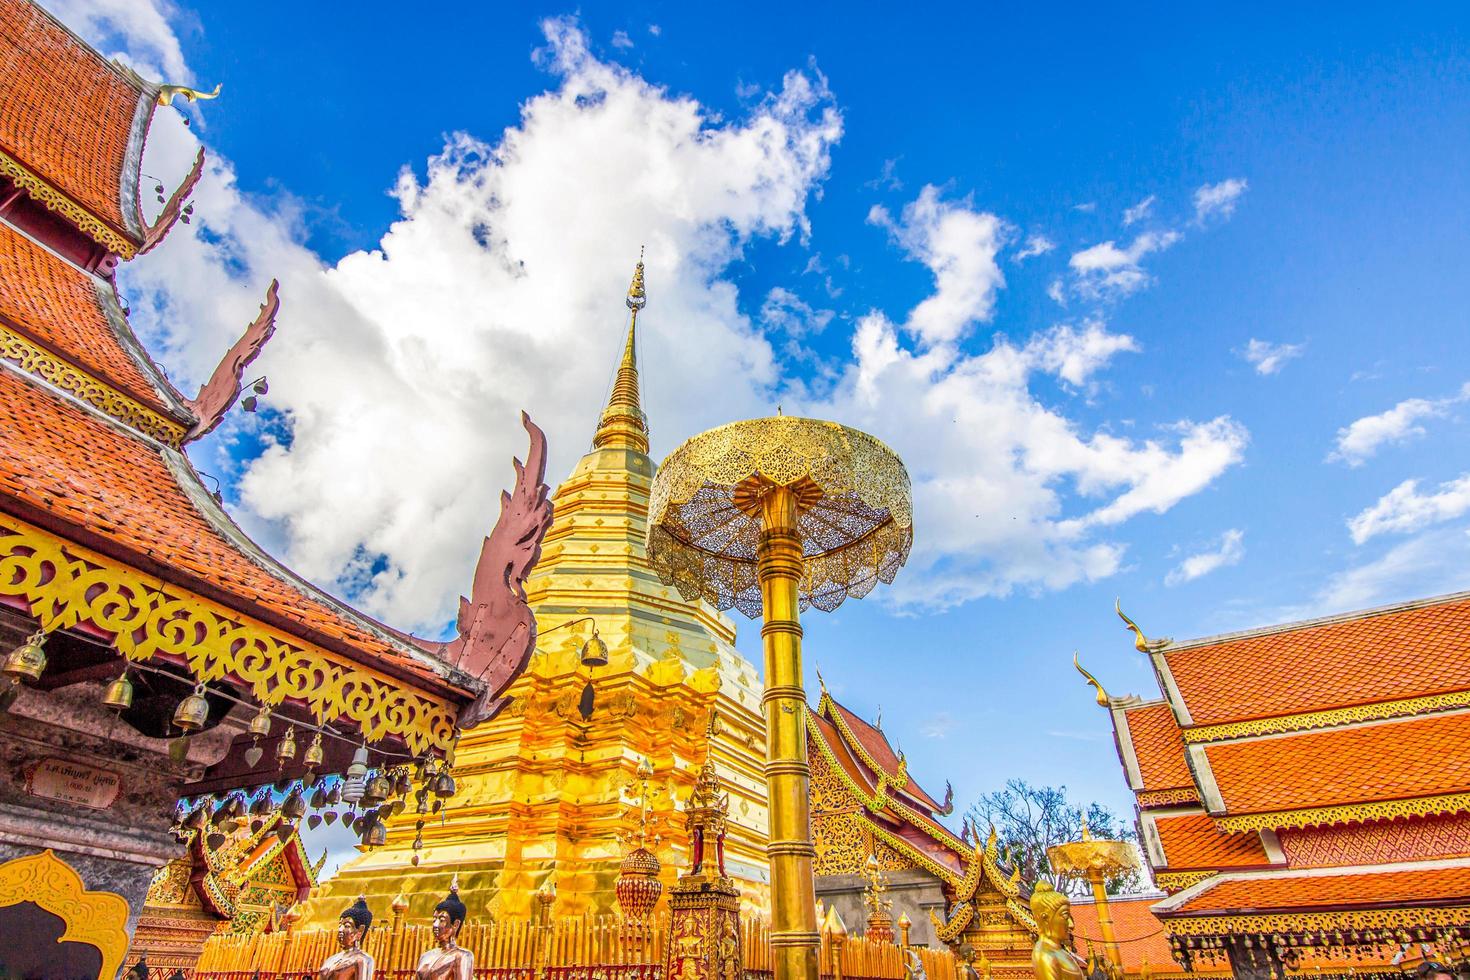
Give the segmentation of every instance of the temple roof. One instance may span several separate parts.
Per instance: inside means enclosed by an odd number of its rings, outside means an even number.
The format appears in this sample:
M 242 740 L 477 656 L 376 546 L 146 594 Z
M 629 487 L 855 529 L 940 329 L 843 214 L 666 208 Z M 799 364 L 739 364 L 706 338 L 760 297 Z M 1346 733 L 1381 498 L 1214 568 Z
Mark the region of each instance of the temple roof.
M 178 425 L 192 424 L 193 418 L 132 337 L 111 284 L 89 275 L 7 225 L 0 223 L 0 329 L 9 328 L 27 340 Z M 156 427 L 142 426 L 152 436 L 166 438 Z M 11 355 L 5 345 L 0 345 L 0 356 Z M 138 425 L 138 418 L 124 419 Z
M 136 194 L 145 131 L 156 102 L 158 88 L 143 81 L 129 70 L 106 60 L 31 0 L 0 0 L 0 110 L 0 172 L 67 217 L 86 234 L 115 251 L 128 254 L 145 240 Z
M 1470 593 L 1461 593 L 1345 614 L 1338 616 L 1171 644 L 1159 655 L 1193 726 L 1199 726 L 1336 709 L 1376 702 L 1414 698 L 1470 689 Z
M 0 369 L 0 510 L 73 539 L 130 565 L 364 663 L 449 690 L 468 690 L 442 662 L 395 638 L 284 569 L 258 549 L 213 502 L 182 453 L 146 440 L 87 410 L 29 383 L 12 371 Z
M 1145 813 L 1142 817 L 1145 839 L 1149 834 L 1149 827 L 1157 838 L 1157 854 L 1151 855 L 1155 871 L 1256 868 L 1269 866 L 1273 863 L 1256 833 L 1222 833 L 1203 809 L 1185 812 Z
M 1466 793 L 1470 786 L 1470 712 L 1459 711 L 1424 717 L 1358 724 L 1318 731 L 1207 744 L 1195 748 L 1197 771 L 1201 756 L 1207 762 L 1209 777 L 1219 793 L 1205 792 L 1204 799 L 1215 816 L 1348 806 Z M 1434 812 L 1450 812 L 1470 807 L 1470 800 L 1462 799 Z M 1336 823 L 1335 815 L 1321 814 L 1310 822 Z M 1282 825 L 1302 825 L 1299 819 L 1283 818 Z
M 1452 861 L 1405 865 L 1390 865 L 1359 869 L 1320 869 L 1229 874 L 1208 880 L 1154 906 L 1155 913 L 1162 918 L 1241 914 L 1267 915 L 1319 910 L 1335 912 L 1391 908 L 1422 908 L 1438 906 L 1470 906 L 1470 861 Z
M 1136 791 L 1157 791 L 1195 787 L 1184 754 L 1184 744 L 1181 732 L 1170 706 L 1164 702 L 1155 702 L 1125 709 L 1128 746 L 1133 757 L 1129 766 L 1130 781 Z
M 1115 935 L 1126 973 L 1139 974 L 1146 964 L 1153 974 L 1172 972 L 1179 969 L 1173 958 L 1164 928 L 1149 908 L 1158 900 L 1156 896 L 1110 898 L 1108 903 Z M 1089 948 L 1101 954 L 1104 946 L 1095 903 L 1073 899 L 1071 909 L 1074 925 L 1073 935 L 1076 948 L 1085 956 Z
M 907 764 L 893 748 L 880 728 L 870 724 L 832 698 L 824 688 L 817 709 L 817 714 L 828 722 L 857 764 L 866 771 L 865 782 L 875 788 L 881 776 L 889 789 L 899 791 L 932 813 L 948 812 L 947 806 L 939 803 L 907 773 Z

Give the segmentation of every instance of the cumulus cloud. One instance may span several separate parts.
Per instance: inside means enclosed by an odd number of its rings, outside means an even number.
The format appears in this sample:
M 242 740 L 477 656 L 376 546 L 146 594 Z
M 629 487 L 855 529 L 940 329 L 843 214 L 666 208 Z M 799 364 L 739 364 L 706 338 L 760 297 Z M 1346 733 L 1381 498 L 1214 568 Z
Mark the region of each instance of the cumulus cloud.
M 1300 356 L 1305 348 L 1305 344 L 1275 343 L 1252 338 L 1240 353 L 1259 375 L 1268 376 L 1279 372 L 1287 362 Z
M 1196 224 L 1202 224 L 1213 218 L 1225 219 L 1232 216 L 1239 200 L 1248 188 L 1248 182 L 1242 178 L 1230 178 L 1215 184 L 1204 184 L 1196 190 L 1193 197 Z
M 1335 448 L 1327 457 L 1327 461 L 1340 461 L 1357 468 L 1384 447 L 1405 442 L 1425 435 L 1426 431 L 1420 422 L 1427 419 L 1445 417 L 1452 406 L 1470 399 L 1470 383 L 1466 383 L 1456 395 L 1438 399 L 1413 398 L 1402 401 L 1385 412 L 1360 418 L 1338 431 Z
M 935 277 L 935 291 L 911 311 L 903 328 L 928 345 L 955 341 L 969 326 L 992 315 L 997 290 L 1004 286 L 1004 278 L 995 260 L 1003 241 L 1004 225 L 995 215 L 974 210 L 968 203 L 942 200 L 938 188 L 927 184 L 915 200 L 906 205 L 898 222 L 881 206 L 874 206 L 869 215 L 870 222 L 885 227 L 911 257 L 927 265 Z
M 193 77 L 187 67 L 180 42 L 169 21 L 175 12 L 172 4 L 164 0 L 141 2 L 137 0 L 48 0 L 45 7 L 70 28 L 85 37 L 110 57 L 116 57 L 131 65 L 146 76 L 177 84 L 187 84 Z
M 625 50 L 633 47 L 634 43 L 626 30 L 615 30 L 611 39 L 611 44 L 616 48 Z
M 1055 250 L 1057 244 L 1043 234 L 1037 233 L 1027 237 L 1023 247 L 1014 254 L 1013 261 L 1019 264 L 1030 258 L 1045 254 Z
M 1348 520 L 1348 528 L 1354 542 L 1361 544 L 1382 533 L 1403 533 L 1416 531 L 1428 526 L 1457 518 L 1470 512 L 1470 472 L 1457 479 L 1441 483 L 1435 492 L 1420 493 L 1416 479 L 1406 480 L 1381 497 L 1375 504 Z
M 1166 585 L 1173 586 L 1197 579 L 1218 569 L 1238 564 L 1244 556 L 1243 531 L 1239 529 L 1228 529 L 1210 548 L 1187 557 L 1165 576 Z
M 1123 213 L 1122 223 L 1126 227 L 1149 217 L 1156 202 L 1156 195 L 1150 195 L 1134 205 L 1125 209 Z
M 760 309 L 760 322 L 769 329 L 775 330 L 794 340 L 823 332 L 834 316 L 834 311 L 829 309 L 815 309 L 791 290 L 781 287 L 773 287 L 767 294 Z
M 769 411 L 774 402 L 870 430 L 901 449 L 915 483 L 917 551 L 887 602 L 935 609 L 1019 589 L 1057 588 L 1114 573 L 1127 547 L 1117 528 L 1136 514 L 1163 512 L 1206 487 L 1242 458 L 1248 435 L 1232 418 L 1172 421 L 1137 439 L 1082 425 L 1031 391 L 1043 378 L 1086 387 L 1137 343 L 1096 319 L 977 344 L 975 330 L 991 320 L 1004 279 L 996 262 L 1008 227 L 996 216 L 927 186 L 897 214 L 872 212 L 903 256 L 927 266 L 933 291 L 904 315 L 875 309 L 855 321 L 848 356 L 808 379 L 782 372 L 766 333 L 815 329 L 822 314 L 792 289 L 764 295 L 757 323 L 745 315 L 731 268 L 757 237 L 798 248 L 808 233 L 807 205 L 825 177 L 843 122 L 820 74 L 792 71 L 737 118 L 716 118 L 691 97 L 677 96 L 593 55 L 574 21 L 551 20 L 539 61 L 553 76 L 549 90 L 524 101 L 520 120 L 492 143 L 458 132 L 417 172 L 406 167 L 393 187 L 401 213 L 375 247 L 328 264 L 310 250 L 290 199 L 242 193 L 226 160 L 215 154 L 199 191 L 195 222 L 122 272 L 138 325 L 184 386 L 204 378 L 256 308 L 269 277 L 282 278 L 281 327 L 258 365 L 272 379 L 268 418 L 236 417 L 192 455 L 222 470 L 237 517 L 302 573 L 401 626 L 441 630 L 466 580 L 514 454 L 525 451 L 516 416 L 523 406 L 549 431 L 553 483 L 585 448 L 621 343 L 626 314 L 619 301 L 639 245 L 647 244 L 649 307 L 640 320 L 640 358 L 656 456 L 706 426 Z M 150 140 L 150 174 L 179 173 L 193 156 L 195 133 L 163 125 Z
M 1080 294 L 1093 298 L 1119 298 L 1132 294 L 1150 284 L 1151 278 L 1141 266 L 1141 262 L 1147 255 L 1167 249 L 1181 240 L 1182 236 L 1176 231 L 1149 231 L 1138 235 L 1126 248 L 1120 248 L 1112 239 L 1073 254 L 1069 263 L 1077 278 L 1076 287 Z

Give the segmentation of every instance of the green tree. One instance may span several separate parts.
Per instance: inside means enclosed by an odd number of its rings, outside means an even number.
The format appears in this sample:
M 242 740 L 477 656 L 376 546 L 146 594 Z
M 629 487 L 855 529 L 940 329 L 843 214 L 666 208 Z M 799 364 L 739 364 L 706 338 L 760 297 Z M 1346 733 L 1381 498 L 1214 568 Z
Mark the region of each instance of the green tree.
M 1078 896 L 1088 893 L 1087 882 L 1054 873 L 1045 857 L 1048 847 L 1080 839 L 1084 809 L 1068 801 L 1066 787 L 1034 786 L 1022 779 L 1012 779 L 1000 790 L 983 795 L 965 811 L 964 828 L 970 839 L 985 841 L 992 827 L 996 829 L 998 849 L 1007 866 L 1019 866 L 1025 882 L 1044 880 L 1063 893 Z M 1093 838 L 1137 842 L 1134 829 L 1106 807 L 1093 801 L 1085 806 L 1086 820 Z M 1148 883 L 1142 870 L 1134 870 L 1106 881 L 1108 894 L 1128 894 L 1143 891 Z

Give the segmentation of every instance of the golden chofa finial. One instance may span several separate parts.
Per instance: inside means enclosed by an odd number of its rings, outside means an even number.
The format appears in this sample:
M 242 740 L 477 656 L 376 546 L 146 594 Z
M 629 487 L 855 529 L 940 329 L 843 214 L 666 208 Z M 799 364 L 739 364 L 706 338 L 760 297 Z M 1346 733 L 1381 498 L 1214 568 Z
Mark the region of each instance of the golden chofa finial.
M 1120 599 L 1115 601 L 1115 611 L 1125 624 L 1127 629 L 1135 634 L 1135 647 L 1139 652 L 1152 653 L 1161 651 L 1173 643 L 1172 638 L 1164 637 L 1150 640 L 1142 631 L 1135 622 L 1131 619 L 1121 610 Z
M 646 297 L 644 285 L 644 273 L 643 250 L 640 246 L 640 258 L 636 266 L 627 296 L 626 301 L 628 308 L 636 313 L 646 305 Z
M 165 84 L 160 86 L 156 98 L 157 104 L 161 107 L 169 106 L 176 97 L 181 97 L 191 103 L 203 100 L 211 100 L 216 98 L 221 94 L 222 84 L 217 84 L 213 90 L 208 92 L 199 91 L 186 86 Z
M 1090 685 L 1096 689 L 1096 700 L 1099 705 L 1106 708 L 1111 706 L 1111 699 L 1098 680 L 1080 664 L 1079 655 L 1074 650 L 1074 666 Z

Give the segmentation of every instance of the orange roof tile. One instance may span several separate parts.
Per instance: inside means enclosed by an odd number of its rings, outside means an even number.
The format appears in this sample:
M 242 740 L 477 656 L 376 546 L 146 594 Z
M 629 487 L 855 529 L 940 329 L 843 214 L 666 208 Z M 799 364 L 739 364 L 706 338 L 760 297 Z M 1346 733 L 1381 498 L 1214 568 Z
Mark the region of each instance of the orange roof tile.
M 1169 704 L 1159 703 L 1128 709 L 1126 716 L 1132 747 L 1137 759 L 1144 791 L 1180 788 L 1191 788 L 1195 785 L 1186 760 L 1182 735 Z
M 1470 598 L 1462 598 L 1368 614 L 1177 647 L 1166 652 L 1166 662 L 1194 724 L 1203 725 L 1297 713 L 1470 689 Z
M 151 105 L 138 83 L 78 39 L 30 0 L 0 0 L 0 92 L 0 148 L 120 233 L 141 244 L 142 238 L 136 214 L 126 212 L 121 189 L 125 180 L 135 186 L 141 149 L 140 112 L 151 113 Z
M 0 318 L 48 349 L 156 411 L 179 418 L 178 410 L 170 406 L 158 392 L 157 383 L 125 348 L 98 302 L 97 281 L 0 221 Z
M 1228 813 L 1252 813 L 1392 800 L 1470 792 L 1470 713 L 1448 713 L 1381 723 L 1241 741 L 1209 744 L 1204 750 Z
M 1172 909 L 1160 910 L 1163 917 L 1208 913 L 1250 912 L 1255 913 L 1287 912 L 1311 909 L 1345 909 L 1364 907 L 1470 904 L 1470 867 L 1443 867 L 1373 872 L 1262 875 L 1240 878 L 1211 879 L 1205 889 Z
M 1146 961 L 1152 972 L 1166 972 L 1177 968 L 1161 923 L 1149 908 L 1160 899 L 1155 897 L 1112 898 L 1108 904 L 1125 970 L 1130 973 L 1138 973 Z M 1074 924 L 1073 934 L 1076 948 L 1085 955 L 1089 945 L 1100 954 L 1103 949 L 1102 933 L 1098 923 L 1097 906 L 1091 903 L 1074 902 L 1071 907 Z
M 78 542 L 103 551 L 122 549 L 129 563 L 168 581 L 177 581 L 247 615 L 258 616 L 312 642 L 336 648 L 353 659 L 395 673 L 434 682 L 440 691 L 449 686 L 431 666 L 354 618 L 247 557 L 191 503 L 159 452 L 148 444 L 55 397 L 11 373 L 0 370 L 0 507 L 30 521 L 41 515 L 89 533 Z
M 839 713 L 844 724 L 868 755 L 882 770 L 891 775 L 899 772 L 900 760 L 881 730 L 871 725 L 833 699 L 828 698 Z M 933 810 L 942 809 L 942 805 L 937 802 L 909 776 L 904 786 L 899 788 L 905 793 Z
M 1256 832 L 1228 834 L 1220 832 L 1207 814 L 1202 812 L 1159 817 L 1153 822 L 1164 851 L 1165 864 L 1155 869 L 1169 871 L 1215 869 L 1234 869 L 1269 866 L 1271 862 Z

